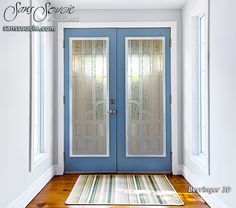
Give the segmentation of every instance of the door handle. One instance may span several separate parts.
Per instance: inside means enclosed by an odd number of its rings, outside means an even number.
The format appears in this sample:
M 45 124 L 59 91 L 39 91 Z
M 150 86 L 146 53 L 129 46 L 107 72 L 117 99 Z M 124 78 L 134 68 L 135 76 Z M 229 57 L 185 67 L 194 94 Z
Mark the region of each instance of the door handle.
M 112 114 L 112 115 L 116 114 L 117 111 L 115 109 L 111 109 L 106 113 Z
M 116 100 L 114 99 L 110 99 L 110 104 L 115 104 Z

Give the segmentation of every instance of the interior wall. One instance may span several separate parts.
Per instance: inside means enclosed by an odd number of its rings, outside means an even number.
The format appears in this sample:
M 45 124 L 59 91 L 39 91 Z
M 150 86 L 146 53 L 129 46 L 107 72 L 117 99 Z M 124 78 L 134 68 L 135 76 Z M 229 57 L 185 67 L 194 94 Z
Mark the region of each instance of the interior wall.
M 236 140 L 236 130 L 235 126 L 236 120 L 236 111 L 234 110 L 236 105 L 236 98 L 235 94 L 236 84 L 235 80 L 236 74 L 236 61 L 235 57 L 236 39 L 236 30 L 233 22 L 236 18 L 235 7 L 236 9 L 236 2 L 233 0 L 211 0 L 210 5 L 210 92 L 210 175 L 204 172 L 194 163 L 190 160 L 192 153 L 192 141 L 193 131 L 192 126 L 193 122 L 192 113 L 193 100 L 192 97 L 193 75 L 192 49 L 191 36 L 191 11 L 200 0 L 189 0 L 183 10 L 183 77 L 184 81 L 183 96 L 184 121 L 183 122 L 183 156 L 184 172 L 188 179 L 193 185 L 198 186 L 214 187 L 231 186 L 233 190 L 228 194 L 219 193 L 210 195 L 208 194 L 203 195 L 209 204 L 213 207 L 234 207 L 236 202 L 235 193 L 236 182 L 235 177 L 236 166 L 234 164 Z
M 48 170 L 53 164 L 53 79 L 53 41 L 51 32 L 46 34 L 45 43 L 45 89 L 45 139 L 46 151 L 48 154 L 48 158 L 31 172 L 29 172 L 29 108 L 29 97 L 30 47 L 30 36 L 29 32 L 3 32 L 1 27 L 0 34 L 0 92 L 1 96 L 0 109 L 0 145 L 1 149 L 0 154 L 0 165 L 1 163 L 0 180 L 1 187 L 0 194 L 0 206 L 5 208 L 24 192 Z M 1 16 L 0 21 L 0 26 L 7 25 L 29 25 L 29 15 L 19 15 L 13 22 L 7 23 Z M 3 14 L 3 10 L 13 3 L 6 0 L 1 1 L 0 13 Z M 30 0 L 22 0 L 22 5 L 30 5 Z M 24 200 L 23 197 L 18 200 Z M 12 207 L 20 207 L 16 205 Z
M 182 59 L 182 27 L 181 10 L 77 10 L 70 18 L 75 20 L 79 20 L 81 22 L 159 22 L 177 21 L 177 37 L 178 41 L 177 45 L 178 49 L 178 61 L 177 59 L 178 64 L 177 69 L 178 67 L 178 97 L 179 95 L 178 102 L 178 106 L 182 106 Z M 182 107 L 179 107 L 178 112 L 179 119 L 178 123 L 179 127 L 179 133 L 178 137 L 182 139 Z M 179 163 L 182 164 L 182 142 L 180 139 L 179 144 Z M 57 139 L 56 138 L 55 150 L 55 164 L 59 163 L 58 162 L 57 153 L 58 155 L 57 148 Z M 57 136 L 57 127 L 55 127 L 55 139 Z M 58 100 L 57 96 L 58 92 L 54 93 L 56 94 L 55 100 Z M 57 104 L 55 107 L 55 112 L 57 112 Z M 58 87 L 56 84 L 55 86 L 56 90 Z M 57 58 L 56 63 L 57 65 Z

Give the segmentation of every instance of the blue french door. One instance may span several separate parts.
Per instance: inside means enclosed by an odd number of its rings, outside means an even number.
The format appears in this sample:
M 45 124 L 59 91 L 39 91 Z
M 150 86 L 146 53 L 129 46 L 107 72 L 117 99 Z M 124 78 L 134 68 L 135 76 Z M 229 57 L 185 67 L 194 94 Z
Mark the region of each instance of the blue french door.
M 65 172 L 150 172 L 171 171 L 171 141 L 170 123 L 171 119 L 170 106 L 170 28 L 144 28 L 122 29 L 108 28 L 110 29 L 65 29 L 64 33 L 65 41 L 64 57 L 65 61 L 65 76 L 64 80 L 65 98 L 65 136 L 65 164 Z
M 65 112 L 64 116 L 65 122 L 65 133 L 64 137 L 65 155 L 64 169 L 68 172 L 74 171 L 87 172 L 116 172 L 116 116 L 115 111 L 117 103 L 115 102 L 116 98 L 116 30 L 112 29 L 65 29 L 64 33 L 65 41 L 65 70 L 64 74 L 65 104 Z M 114 111 L 114 113 L 109 113 L 109 110 Z
M 117 119 L 117 153 L 117 168 L 119 172 L 167 172 L 171 171 L 171 167 L 170 120 L 170 42 L 170 29 L 150 29 L 118 29 L 117 34 L 117 39 L 119 43 L 117 46 L 117 99 L 119 100 Z

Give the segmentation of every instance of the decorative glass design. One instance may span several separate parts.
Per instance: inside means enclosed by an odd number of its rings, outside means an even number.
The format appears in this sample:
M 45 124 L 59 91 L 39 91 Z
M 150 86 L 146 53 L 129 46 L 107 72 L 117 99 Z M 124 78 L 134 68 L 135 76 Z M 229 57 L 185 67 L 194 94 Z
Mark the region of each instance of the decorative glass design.
M 156 39 L 146 38 L 148 39 L 127 38 L 126 41 L 127 54 L 126 55 L 127 58 L 126 79 L 126 138 L 127 156 L 161 156 L 165 154 L 165 109 L 164 105 L 165 99 L 164 77 L 165 73 L 164 66 L 164 41 L 162 38 Z
M 79 156 L 94 155 L 105 156 L 109 154 L 108 151 L 108 126 L 109 114 L 105 113 L 109 110 L 107 106 L 109 96 L 108 91 L 108 38 L 97 39 L 93 38 L 89 39 L 72 39 L 72 55 L 71 76 L 72 90 L 71 88 L 72 110 L 71 116 L 72 118 L 72 155 Z

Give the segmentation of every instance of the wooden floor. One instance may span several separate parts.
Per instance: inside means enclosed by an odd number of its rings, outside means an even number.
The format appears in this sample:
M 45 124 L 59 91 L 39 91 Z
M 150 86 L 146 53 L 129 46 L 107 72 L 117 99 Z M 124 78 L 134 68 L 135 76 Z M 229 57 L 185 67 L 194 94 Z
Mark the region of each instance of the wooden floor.
M 60 208 L 64 207 L 68 208 L 87 207 L 85 206 L 68 206 L 64 204 L 79 175 L 77 174 L 68 174 L 61 176 L 55 176 L 32 201 L 27 207 L 28 208 L 48 207 L 55 208 Z M 193 208 L 205 208 L 209 207 L 197 193 L 188 193 L 188 187 L 191 185 L 181 176 L 166 175 L 176 190 L 183 201 L 185 205 L 183 206 L 155 206 L 161 208 L 167 208 L 165 207 L 174 208 L 178 207 Z M 117 208 L 123 208 L 127 207 L 131 208 L 136 207 L 141 207 L 139 206 L 103 206 L 102 207 Z M 88 206 L 95 208 L 100 206 Z M 155 207 L 154 205 L 150 207 Z M 147 206 L 143 206 L 146 208 Z

